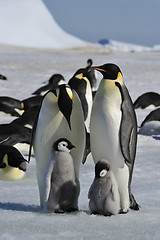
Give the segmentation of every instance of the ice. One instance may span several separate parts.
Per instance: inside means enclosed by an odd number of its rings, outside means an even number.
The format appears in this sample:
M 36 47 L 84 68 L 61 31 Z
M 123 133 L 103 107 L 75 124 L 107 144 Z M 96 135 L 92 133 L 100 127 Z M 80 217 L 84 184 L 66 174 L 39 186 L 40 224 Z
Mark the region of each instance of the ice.
M 132 185 L 132 191 L 137 201 L 141 207 L 139 212 L 130 210 L 127 214 L 108 217 L 90 215 L 87 195 L 94 176 L 94 166 L 90 155 L 85 164 L 81 166 L 80 176 L 81 192 L 79 199 L 79 212 L 67 214 L 49 214 L 43 213 L 39 206 L 39 202 L 38 187 L 36 179 L 36 164 L 33 156 L 27 169 L 26 176 L 23 180 L 15 182 L 0 181 L 0 214 L 1 218 L 0 229 L 0 240 L 15 240 L 68 239 L 84 240 L 97 239 L 114 239 L 158 240 L 160 235 L 160 230 L 159 226 L 160 222 L 160 141 L 154 139 L 150 136 L 146 136 L 138 135 L 138 145 Z M 102 53 L 96 48 L 91 51 L 82 48 L 80 52 L 72 49 L 65 51 L 58 51 L 39 49 L 5 47 L 0 46 L 0 73 L 8 77 L 8 81 L 0 81 L 0 96 L 9 96 L 21 99 L 31 96 L 32 92 L 42 85 L 44 81 L 49 79 L 52 74 L 57 73 L 63 74 L 67 82 L 77 69 L 86 66 L 86 62 L 88 58 L 92 58 L 95 65 L 103 64 L 108 62 L 112 62 L 119 65 L 124 75 L 124 82 L 128 88 L 133 101 L 144 92 L 153 91 L 160 93 L 159 75 L 160 69 L 160 53 L 156 52 L 126 53 L 118 52 Z M 138 109 L 136 111 L 139 125 L 151 110 L 146 110 Z M 14 118 L 1 116 L 1 123 L 9 122 Z

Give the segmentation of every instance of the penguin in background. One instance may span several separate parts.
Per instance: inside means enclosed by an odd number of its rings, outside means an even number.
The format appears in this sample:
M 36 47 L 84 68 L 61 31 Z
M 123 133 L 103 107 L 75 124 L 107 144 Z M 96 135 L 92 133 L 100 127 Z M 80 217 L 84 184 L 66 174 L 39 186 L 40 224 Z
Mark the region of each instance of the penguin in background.
M 96 72 L 94 68 L 92 68 L 93 64 L 93 63 L 92 59 L 88 59 L 87 62 L 87 66 L 86 68 L 87 72 L 86 76 L 90 82 L 92 91 L 93 98 L 94 97 L 96 92 L 97 86 L 97 81 Z M 87 70 L 91 69 L 90 70 L 90 71 Z
M 160 108 L 158 108 L 154 110 L 149 113 L 146 117 L 141 124 L 141 128 L 142 127 L 147 123 L 153 121 L 160 121 Z
M 1 74 L 0 75 L 0 80 L 7 80 L 7 77 Z
M 159 94 L 155 92 L 147 92 L 138 97 L 134 103 L 134 108 L 136 109 L 140 108 L 142 109 L 154 107 L 159 107 L 160 105 L 160 94 Z
M 118 185 L 113 172 L 108 161 L 104 159 L 102 159 L 97 162 L 95 166 L 95 177 L 91 186 L 89 190 L 88 197 L 90 199 L 89 203 L 89 207 L 91 211 L 91 213 L 96 214 L 100 214 L 105 216 L 116 215 L 119 213 L 120 209 L 120 198 L 118 190 Z
M 48 90 L 52 88 L 56 88 L 58 85 L 65 84 L 65 80 L 63 76 L 60 74 L 53 74 L 48 81 L 49 82 L 45 85 L 39 88 L 31 94 L 34 95 L 41 95 L 41 96 L 45 95 L 45 94 Z
M 10 181 L 19 180 L 23 178 L 25 176 L 27 161 L 22 155 L 15 147 L 6 145 L 0 145 L 0 180 Z
M 90 83 L 87 77 L 86 76 L 87 72 L 86 69 L 82 68 L 80 70 L 79 68 L 70 80 L 69 79 L 68 85 L 72 88 L 70 89 L 74 89 L 77 93 L 81 101 L 83 111 L 84 115 L 84 119 L 86 127 L 87 132 L 89 133 L 90 131 L 90 118 L 92 106 L 93 101 L 91 87 Z
M 48 168 L 51 176 L 50 177 L 48 173 L 49 185 L 50 184 L 49 190 L 50 188 L 48 199 L 46 203 L 45 204 L 45 211 L 48 212 L 52 212 L 61 213 L 66 212 L 77 211 L 78 209 L 78 199 L 80 191 L 80 186 L 79 181 L 75 173 L 75 172 L 72 155 L 71 157 L 70 153 L 71 149 L 75 148 L 75 147 L 69 140 L 65 138 L 61 138 L 56 141 L 53 145 L 51 153 L 51 156 L 48 165 L 47 169 Z
M 118 184 L 118 188 L 120 196 L 120 205 L 122 213 L 127 213 L 129 208 L 136 210 L 139 210 L 139 206 L 131 193 L 131 183 L 134 164 L 135 160 L 137 140 L 137 122 L 133 104 L 128 91 L 126 87 L 123 82 L 123 78 L 122 73 L 120 69 L 117 65 L 110 63 L 95 67 L 93 68 L 97 70 L 103 75 L 103 79 L 101 81 L 94 100 L 91 115 L 90 132 L 91 152 L 95 163 L 97 163 L 99 159 L 107 159 L 110 163 L 111 167 L 113 171 Z
M 83 160 L 86 144 L 86 137 L 84 119 L 83 112 L 80 100 L 77 93 L 73 90 L 67 85 L 61 85 L 55 89 L 51 89 L 44 97 L 41 105 L 39 113 L 37 117 L 33 128 L 31 144 L 29 156 L 29 161 L 30 159 L 31 150 L 32 144 L 36 161 L 37 173 L 37 180 L 39 188 L 40 200 L 40 204 L 43 209 L 44 207 L 44 203 L 47 201 L 50 189 L 49 188 L 49 184 L 46 185 L 46 171 L 47 167 L 50 157 L 52 149 L 53 143 L 58 139 L 63 138 L 67 138 L 70 142 L 74 143 L 75 148 L 71 150 L 70 154 L 73 158 L 75 173 L 78 179 L 79 177 L 80 166 Z

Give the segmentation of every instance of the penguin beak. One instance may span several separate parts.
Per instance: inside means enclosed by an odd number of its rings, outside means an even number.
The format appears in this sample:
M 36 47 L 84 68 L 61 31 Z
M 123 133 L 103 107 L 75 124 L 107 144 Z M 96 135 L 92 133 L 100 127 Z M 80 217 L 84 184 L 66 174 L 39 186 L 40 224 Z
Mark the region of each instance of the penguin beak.
M 94 66 L 96 67 L 92 67 L 88 69 L 88 73 L 89 72 L 93 69 L 94 69 L 100 72 L 107 72 L 105 70 L 97 66 L 98 67 Z
M 72 92 L 69 86 L 64 85 L 60 85 L 59 89 L 60 89 L 58 100 L 58 103 L 59 109 L 66 119 L 68 123 L 70 129 L 71 131 L 71 121 L 72 105 Z
M 93 67 L 94 69 L 100 72 L 107 72 L 105 70 L 99 67 Z

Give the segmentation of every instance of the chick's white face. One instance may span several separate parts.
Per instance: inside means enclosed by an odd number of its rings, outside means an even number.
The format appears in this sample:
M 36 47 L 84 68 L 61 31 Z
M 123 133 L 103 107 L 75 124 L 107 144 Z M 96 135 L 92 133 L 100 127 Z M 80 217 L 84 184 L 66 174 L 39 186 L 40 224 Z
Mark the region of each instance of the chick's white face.
M 58 143 L 58 149 L 59 151 L 70 152 L 70 149 L 68 147 L 68 143 L 66 141 L 62 141 Z
M 100 173 L 100 177 L 102 177 L 106 176 L 106 175 L 108 171 L 105 169 L 103 169 Z

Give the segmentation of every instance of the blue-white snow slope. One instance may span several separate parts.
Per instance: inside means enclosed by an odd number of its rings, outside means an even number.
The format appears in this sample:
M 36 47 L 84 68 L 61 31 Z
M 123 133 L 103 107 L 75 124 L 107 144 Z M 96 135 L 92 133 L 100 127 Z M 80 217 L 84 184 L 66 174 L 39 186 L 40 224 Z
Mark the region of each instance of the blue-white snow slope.
M 10 182 L 0 181 L 0 240 L 48 240 L 52 239 L 57 240 L 65 239 L 72 240 L 93 240 L 91 239 L 114 240 L 120 239 L 127 240 L 158 240 L 160 236 L 160 230 L 159 226 L 160 222 L 160 141 L 155 140 L 151 137 L 139 136 L 136 160 L 133 177 L 132 187 L 132 191 L 141 208 L 137 213 L 131 210 L 126 214 L 108 217 L 90 215 L 87 196 L 89 188 L 94 176 L 94 168 L 91 157 L 87 161 L 81 168 L 80 176 L 81 190 L 79 201 L 79 212 L 67 214 L 44 214 L 39 207 L 39 203 L 38 188 L 36 178 L 36 168 L 35 159 L 32 158 L 27 170 L 25 179 L 17 182 Z M 111 62 L 118 64 L 124 75 L 124 80 L 134 101 L 138 96 L 147 91 L 156 91 L 160 93 L 160 53 L 142 52 L 144 53 L 117 53 L 117 52 L 105 54 L 97 51 L 92 52 L 82 50 L 78 55 L 76 51 L 56 52 L 51 52 L 34 50 L 19 48 L 7 48 L 0 46 L 0 73 L 8 77 L 8 81 L 0 81 L 0 96 L 9 96 L 21 99 L 31 96 L 32 92 L 42 85 L 42 83 L 55 73 L 61 73 L 65 78 L 67 82 L 78 68 L 86 66 L 86 62 L 88 58 L 92 58 L 95 65 Z M 137 110 L 138 123 L 140 124 L 150 110 Z M 11 117 L 0 116 L 0 122 L 3 123 L 11 121 Z

